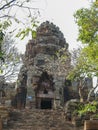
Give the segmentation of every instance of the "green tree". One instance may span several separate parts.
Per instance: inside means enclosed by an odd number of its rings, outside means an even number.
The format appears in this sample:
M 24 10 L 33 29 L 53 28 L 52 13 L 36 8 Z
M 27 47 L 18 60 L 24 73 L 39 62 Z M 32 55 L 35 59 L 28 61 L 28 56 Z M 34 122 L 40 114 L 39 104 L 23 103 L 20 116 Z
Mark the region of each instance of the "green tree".
M 80 52 L 77 51 L 75 55 L 77 54 L 77 55 L 74 66 L 70 73 L 69 72 L 68 78 L 75 80 L 80 80 L 79 88 L 80 94 L 81 96 L 79 97 L 83 98 L 82 91 L 83 93 L 83 79 L 84 81 L 85 77 L 89 77 L 98 76 L 98 0 L 97 0 L 91 4 L 89 8 L 84 8 L 77 10 L 75 14 L 74 15 L 76 22 L 76 23 L 78 26 L 79 31 L 78 40 L 81 41 L 84 46 L 83 47 L 80 51 Z M 97 85 L 96 88 L 98 85 L 98 83 Z M 93 90 L 94 92 L 94 89 Z
M 77 10 L 77 11 L 74 15 L 76 21 L 74 22 L 76 22 L 78 26 L 79 32 L 78 41 L 79 39 L 82 43 L 90 45 L 96 43 L 98 43 L 98 0 L 95 1 L 97 2 L 92 3 L 90 7 L 91 8 L 84 8 Z
M 77 60 L 77 64 L 75 68 L 80 69 L 78 70 L 82 70 L 78 73 L 81 75 L 85 74 L 88 75 L 95 73 L 93 74 L 97 75 L 98 73 L 98 0 L 95 1 L 97 2 L 93 2 L 89 8 L 84 8 L 77 10 L 75 14 L 74 15 L 77 24 L 79 29 L 79 33 L 78 40 L 82 42 L 83 45 L 84 43 L 84 46 L 81 51 Z
M 76 20 L 76 22 L 79 28 L 79 33 L 78 40 L 79 40 L 83 43 L 81 44 L 85 44 L 84 47 L 81 52 L 80 57 L 82 57 L 84 60 L 83 56 L 85 56 L 85 60 L 86 59 L 84 64 L 82 68 L 84 68 L 84 69 L 83 73 L 84 71 L 87 75 L 92 74 L 96 74 L 94 75 L 98 76 L 98 0 L 97 0 L 91 4 L 90 8 L 86 9 L 88 8 L 83 8 L 77 11 L 74 16 Z M 86 67 L 86 68 L 84 67 L 85 65 Z

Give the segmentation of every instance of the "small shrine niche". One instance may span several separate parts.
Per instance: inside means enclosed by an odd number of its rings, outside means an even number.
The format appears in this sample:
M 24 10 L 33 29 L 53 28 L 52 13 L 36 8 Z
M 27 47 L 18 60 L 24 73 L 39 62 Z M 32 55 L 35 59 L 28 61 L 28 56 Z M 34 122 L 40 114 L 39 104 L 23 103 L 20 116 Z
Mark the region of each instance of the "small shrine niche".
M 36 88 L 35 89 L 35 94 L 36 104 L 36 108 L 43 109 L 52 109 L 54 105 L 54 89 L 55 91 L 54 86 L 53 79 L 52 75 L 49 75 L 46 71 L 42 73 L 40 77 Z

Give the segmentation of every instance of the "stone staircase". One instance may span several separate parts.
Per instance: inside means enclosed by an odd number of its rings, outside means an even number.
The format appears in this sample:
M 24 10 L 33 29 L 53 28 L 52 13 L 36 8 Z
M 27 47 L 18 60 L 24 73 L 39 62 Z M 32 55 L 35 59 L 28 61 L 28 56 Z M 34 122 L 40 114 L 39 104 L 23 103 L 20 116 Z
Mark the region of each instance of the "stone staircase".
M 64 118 L 64 113 L 61 109 L 57 110 L 40 109 L 36 109 L 32 108 L 34 109 L 27 109 L 19 111 L 13 113 L 13 119 L 10 121 L 9 122 L 8 126 L 3 129 L 4 130 L 83 130 L 81 129 L 77 129 L 70 123 L 72 122 L 66 122 Z

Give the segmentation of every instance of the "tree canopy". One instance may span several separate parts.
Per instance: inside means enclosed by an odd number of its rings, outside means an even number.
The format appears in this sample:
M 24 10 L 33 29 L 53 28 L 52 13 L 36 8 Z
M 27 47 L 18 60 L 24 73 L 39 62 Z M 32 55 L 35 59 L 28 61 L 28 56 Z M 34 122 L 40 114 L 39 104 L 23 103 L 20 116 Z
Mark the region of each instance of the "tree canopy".
M 74 15 L 76 21 L 74 22 L 76 22 L 78 26 L 79 32 L 78 41 L 79 39 L 82 43 L 92 45 L 90 44 L 97 43 L 98 43 L 98 1 L 97 1 L 93 3 L 92 3 L 90 7 L 91 8 L 84 8 L 77 10 L 77 11 Z
M 70 71 L 69 77 L 73 79 L 85 76 L 90 76 L 90 77 L 94 76 L 98 76 L 98 0 L 95 1 L 97 2 L 93 2 L 89 8 L 84 8 L 77 10 L 75 14 L 74 15 L 74 16 L 76 20 L 76 22 L 78 26 L 79 31 L 78 40 L 82 42 L 81 43 L 84 45 L 83 47 L 78 54 L 78 56 L 76 60 L 77 61 L 75 65 L 75 66 L 71 72 Z

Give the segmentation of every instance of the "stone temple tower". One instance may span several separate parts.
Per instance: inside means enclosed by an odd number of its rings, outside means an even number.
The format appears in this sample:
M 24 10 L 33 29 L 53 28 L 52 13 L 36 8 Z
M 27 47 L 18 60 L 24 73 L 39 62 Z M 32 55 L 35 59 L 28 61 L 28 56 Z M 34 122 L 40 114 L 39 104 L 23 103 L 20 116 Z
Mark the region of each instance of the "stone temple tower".
M 58 29 L 60 28 L 58 27 L 52 23 L 51 23 L 47 21 L 45 22 L 43 22 L 37 29 L 37 35 L 35 39 L 29 40 L 28 44 L 26 45 L 26 49 L 25 54 L 23 60 L 23 65 L 20 71 L 18 78 L 20 85 L 22 85 L 27 86 L 28 90 L 28 95 L 32 95 L 33 96 L 33 100 L 35 103 L 35 107 L 38 108 L 50 108 L 57 107 L 63 104 L 63 100 L 64 100 L 63 94 L 64 82 L 67 75 L 71 67 L 71 61 L 70 54 L 68 50 L 68 44 L 67 44 L 62 32 Z

